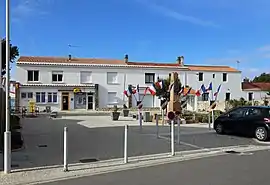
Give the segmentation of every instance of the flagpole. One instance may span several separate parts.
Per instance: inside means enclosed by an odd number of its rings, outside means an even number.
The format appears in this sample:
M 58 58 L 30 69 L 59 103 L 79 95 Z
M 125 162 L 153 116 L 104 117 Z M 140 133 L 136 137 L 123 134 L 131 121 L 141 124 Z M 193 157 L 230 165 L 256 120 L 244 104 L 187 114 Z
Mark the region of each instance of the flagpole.
M 214 109 L 210 109 L 213 111 L 211 111 L 212 119 L 212 126 L 209 128 L 211 129 L 214 124 Z M 215 101 L 214 100 L 213 88 L 213 84 L 212 82 L 212 87 L 211 91 L 212 101 Z M 213 102 L 213 103 L 214 103 L 215 102 Z

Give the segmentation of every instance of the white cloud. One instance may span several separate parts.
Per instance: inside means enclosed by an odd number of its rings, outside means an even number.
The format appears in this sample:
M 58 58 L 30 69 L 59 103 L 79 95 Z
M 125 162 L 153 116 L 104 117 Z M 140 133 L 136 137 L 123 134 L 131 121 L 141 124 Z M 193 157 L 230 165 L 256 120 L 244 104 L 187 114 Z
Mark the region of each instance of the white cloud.
M 263 52 L 270 52 L 270 45 L 266 45 L 261 47 L 260 48 L 259 46 L 258 51 Z
M 164 6 L 156 4 L 156 3 L 148 1 L 142 0 L 135 0 L 138 2 L 152 9 L 153 10 L 162 14 L 165 16 L 181 21 L 188 22 L 194 24 L 203 26 L 218 27 L 218 25 L 210 21 L 199 19 L 201 18 L 194 17 L 189 15 L 185 15 L 177 11 L 175 11 Z
M 12 16 L 12 20 L 18 22 L 16 21 L 21 21 L 29 17 L 40 15 L 44 15 L 48 14 L 47 9 L 46 11 L 45 5 L 49 5 L 53 3 L 55 1 L 53 0 L 19 0 L 19 3 L 17 4 L 13 7 L 11 9 L 13 15 Z

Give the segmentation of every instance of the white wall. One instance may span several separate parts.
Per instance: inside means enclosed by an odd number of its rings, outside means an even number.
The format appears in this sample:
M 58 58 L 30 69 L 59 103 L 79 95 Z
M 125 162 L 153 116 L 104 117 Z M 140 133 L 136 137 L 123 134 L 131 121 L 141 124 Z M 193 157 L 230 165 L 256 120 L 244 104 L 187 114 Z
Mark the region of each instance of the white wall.
M 192 88 L 197 89 L 204 83 L 206 87 L 207 87 L 211 81 L 215 92 L 220 82 L 222 86 L 218 99 L 221 101 L 225 99 L 225 92 L 230 91 L 232 99 L 238 99 L 242 96 L 241 87 L 241 73 L 228 73 L 227 82 L 222 82 L 222 72 L 204 72 L 204 82 L 199 82 L 197 72 L 193 71 L 186 71 L 186 69 L 176 69 L 164 68 L 160 69 L 154 68 L 108 68 L 86 67 L 62 66 L 59 68 L 52 66 L 47 67 L 41 66 L 17 65 L 16 74 L 16 79 L 22 84 L 27 84 L 27 70 L 40 70 L 40 83 L 47 84 L 51 84 L 52 82 L 51 75 L 52 77 L 52 71 L 63 71 L 64 75 L 63 79 L 65 84 L 80 84 L 80 71 L 92 71 L 92 84 L 99 84 L 99 107 L 107 107 L 107 97 L 108 92 L 117 92 L 117 100 L 120 105 L 124 104 L 128 100 L 123 96 L 123 91 L 127 88 L 128 84 L 137 85 L 138 83 L 140 87 L 145 87 L 151 84 L 145 84 L 145 73 L 156 73 L 155 78 L 159 77 L 162 78 L 167 78 L 169 73 L 174 72 L 179 72 L 179 77 L 183 85 L 185 82 L 185 76 L 187 76 L 187 84 L 191 86 Z M 118 84 L 107 84 L 107 72 L 118 72 Z M 154 100 L 154 107 L 160 107 L 160 102 L 156 97 Z M 215 79 L 213 79 L 213 73 L 215 73 Z M 28 89 L 31 91 L 33 89 Z
M 242 91 L 242 97 L 246 100 L 248 100 L 248 95 L 250 92 L 253 93 L 253 99 L 256 101 L 263 101 L 265 98 L 266 97 L 270 98 L 270 96 L 266 94 L 268 93 L 265 91 L 255 91 L 249 90 L 251 91 L 247 90 L 243 90 L 245 91 Z

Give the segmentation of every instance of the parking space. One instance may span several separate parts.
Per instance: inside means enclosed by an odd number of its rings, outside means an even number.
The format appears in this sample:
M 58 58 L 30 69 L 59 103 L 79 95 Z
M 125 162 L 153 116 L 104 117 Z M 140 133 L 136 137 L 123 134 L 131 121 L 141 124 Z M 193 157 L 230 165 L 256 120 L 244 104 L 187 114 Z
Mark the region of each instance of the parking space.
M 25 147 L 22 151 L 13 152 L 12 157 L 12 164 L 17 168 L 38 167 L 56 165 L 61 165 L 63 162 L 63 131 L 64 127 L 68 127 L 68 146 L 69 150 L 68 159 L 69 163 L 77 163 L 111 159 L 123 157 L 124 135 L 124 125 L 129 123 L 128 140 L 128 156 L 135 156 L 146 155 L 170 152 L 171 143 L 170 142 L 170 126 L 159 126 L 159 139 L 156 134 L 157 129 L 154 123 L 145 124 L 141 130 L 137 121 L 129 120 L 114 122 L 110 121 L 110 117 L 96 117 L 90 116 L 93 118 L 78 117 L 73 117 L 67 117 L 63 119 L 35 118 L 30 119 L 28 118 L 22 119 L 23 132 Z M 180 145 L 176 144 L 175 151 L 182 151 L 195 150 L 205 148 L 211 148 L 242 145 L 257 144 L 253 139 L 234 136 L 217 135 L 212 131 L 207 128 L 199 127 L 192 127 L 184 126 L 180 128 Z M 175 129 L 175 139 L 177 139 L 177 126 Z M 3 165 L 0 161 L 0 168 Z

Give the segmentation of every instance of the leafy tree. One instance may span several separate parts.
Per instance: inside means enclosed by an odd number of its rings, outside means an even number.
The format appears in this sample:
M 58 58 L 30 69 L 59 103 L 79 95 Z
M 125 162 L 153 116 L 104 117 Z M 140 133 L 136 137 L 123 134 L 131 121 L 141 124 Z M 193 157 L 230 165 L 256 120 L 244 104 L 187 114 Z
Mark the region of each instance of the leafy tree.
M 2 69 L 0 69 L 1 75 L 5 75 L 6 71 L 5 68 L 6 70 L 6 41 L 5 39 L 1 39 L 2 56 L 0 56 L 2 60 Z M 14 45 L 10 44 L 10 62 L 13 63 L 15 62 L 15 60 L 19 55 L 19 48 L 16 46 L 12 46 Z
M 156 96 L 160 97 L 158 98 L 169 96 L 168 89 L 169 91 L 170 83 L 171 83 L 169 78 L 165 78 L 167 79 L 160 79 L 159 81 L 163 81 L 162 80 L 164 81 L 164 88 L 161 89 L 157 88 L 155 89 L 157 89 L 156 92 Z M 180 89 L 182 85 L 181 86 L 181 82 L 179 78 L 178 77 L 178 82 Z
M 250 79 L 246 77 L 243 79 L 243 82 L 250 82 Z
M 268 94 L 266 95 L 270 96 L 270 91 L 266 93 Z
M 263 73 L 259 76 L 256 76 L 253 80 L 253 82 L 269 82 L 270 84 L 270 73 Z

